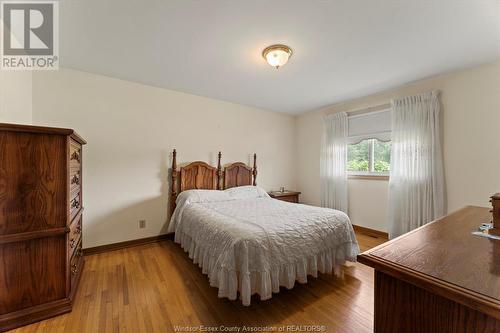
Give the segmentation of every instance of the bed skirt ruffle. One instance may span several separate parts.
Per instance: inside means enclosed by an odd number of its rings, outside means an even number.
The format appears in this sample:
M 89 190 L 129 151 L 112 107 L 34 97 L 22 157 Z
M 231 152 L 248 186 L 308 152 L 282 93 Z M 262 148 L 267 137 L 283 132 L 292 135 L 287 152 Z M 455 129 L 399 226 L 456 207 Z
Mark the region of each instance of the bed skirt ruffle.
M 341 273 L 341 266 L 348 261 L 355 262 L 358 248 L 356 243 L 347 242 L 325 250 L 312 256 L 305 257 L 301 260 L 280 265 L 271 266 L 270 269 L 261 271 L 228 268 L 221 264 L 218 255 L 214 255 L 213 246 L 197 244 L 189 235 L 176 231 L 175 240 L 188 254 L 190 259 L 202 269 L 202 273 L 208 275 L 210 286 L 218 288 L 218 297 L 236 301 L 239 292 L 243 306 L 249 306 L 251 302 L 251 295 L 259 294 L 261 300 L 271 299 L 273 293 L 278 293 L 280 286 L 290 289 L 294 287 L 295 281 L 302 283 L 307 283 L 307 275 L 317 277 L 318 273 L 333 273 L 338 277 Z

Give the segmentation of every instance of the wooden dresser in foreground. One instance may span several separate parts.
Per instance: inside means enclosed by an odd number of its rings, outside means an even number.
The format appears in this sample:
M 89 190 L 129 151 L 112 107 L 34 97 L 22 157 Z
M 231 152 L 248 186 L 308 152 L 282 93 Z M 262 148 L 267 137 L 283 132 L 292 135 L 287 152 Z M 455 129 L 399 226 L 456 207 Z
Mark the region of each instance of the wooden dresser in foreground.
M 472 235 L 470 231 L 475 231 L 481 223 L 488 223 L 491 219 L 491 214 L 488 208 L 469 206 L 368 251 L 358 256 L 358 261 L 375 268 L 375 312 L 374 325 L 376 333 L 408 332 L 423 333 L 465 332 L 478 333 L 500 332 L 500 241 Z
M 81 236 L 82 232 L 82 145 L 87 143 L 71 129 L 65 129 L 6 124 L 0 124 L 0 331 L 4 331 L 49 317 L 71 311 L 72 302 L 78 283 L 83 264 Z
M 269 196 L 275 199 L 294 203 L 299 203 L 299 196 L 302 192 L 290 191 L 283 191 L 285 192 L 277 191 L 270 191 L 272 192 L 268 192 Z

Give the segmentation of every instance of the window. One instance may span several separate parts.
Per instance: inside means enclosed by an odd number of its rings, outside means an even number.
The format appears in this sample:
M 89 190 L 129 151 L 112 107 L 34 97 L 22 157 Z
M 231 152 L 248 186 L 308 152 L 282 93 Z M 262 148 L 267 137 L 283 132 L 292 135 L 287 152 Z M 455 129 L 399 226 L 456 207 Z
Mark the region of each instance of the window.
M 364 139 L 357 143 L 348 144 L 348 150 L 347 169 L 350 175 L 388 175 L 390 170 L 390 158 L 391 142 L 389 141 L 385 142 L 377 139 Z
M 391 133 L 390 134 L 391 124 L 390 109 L 382 109 L 377 111 L 369 111 L 353 112 L 349 117 L 349 126 L 347 160 L 347 170 L 349 175 L 372 176 L 388 176 L 390 169 Z

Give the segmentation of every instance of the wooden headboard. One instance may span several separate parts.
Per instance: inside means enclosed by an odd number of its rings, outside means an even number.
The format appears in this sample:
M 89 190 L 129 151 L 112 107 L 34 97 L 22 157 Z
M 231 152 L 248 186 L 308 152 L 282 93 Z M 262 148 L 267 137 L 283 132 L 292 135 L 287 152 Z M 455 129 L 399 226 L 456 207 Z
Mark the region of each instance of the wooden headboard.
M 192 162 L 180 168 L 180 170 L 177 169 L 177 153 L 174 148 L 172 156 L 172 167 L 171 174 L 172 180 L 170 196 L 170 213 L 172 214 L 175 208 L 175 202 L 178 194 L 185 190 L 196 189 L 221 190 L 239 186 L 251 185 L 256 186 L 257 170 L 256 160 L 257 156 L 254 153 L 253 160 L 253 168 L 241 162 L 237 162 L 226 165 L 223 170 L 221 164 L 222 153 L 218 152 L 218 160 L 217 167 L 213 167 L 206 163 L 201 161 Z
M 252 185 L 256 186 L 256 177 L 257 173 L 256 164 L 256 156 L 254 153 L 254 167 L 252 168 L 241 162 L 232 163 L 224 168 L 224 175 L 223 179 L 224 185 L 224 189 L 240 186 Z

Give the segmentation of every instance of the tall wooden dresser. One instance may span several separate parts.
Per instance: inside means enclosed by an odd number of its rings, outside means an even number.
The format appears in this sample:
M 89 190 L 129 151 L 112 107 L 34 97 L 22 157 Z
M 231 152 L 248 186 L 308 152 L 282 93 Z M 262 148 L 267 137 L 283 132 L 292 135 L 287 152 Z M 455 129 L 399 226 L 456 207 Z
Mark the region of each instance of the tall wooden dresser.
M 71 129 L 52 128 L 9 124 L 0 124 L 0 331 L 4 331 L 49 317 L 71 311 L 73 298 L 75 294 L 84 262 L 82 252 L 82 145 L 87 143 Z

